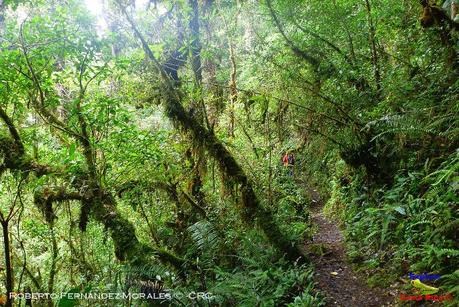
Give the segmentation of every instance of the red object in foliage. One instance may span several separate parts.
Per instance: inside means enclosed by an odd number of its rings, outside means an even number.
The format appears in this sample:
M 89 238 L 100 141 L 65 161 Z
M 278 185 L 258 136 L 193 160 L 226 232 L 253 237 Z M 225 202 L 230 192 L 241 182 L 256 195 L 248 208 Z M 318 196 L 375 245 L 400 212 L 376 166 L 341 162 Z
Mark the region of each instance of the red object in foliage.
M 288 166 L 289 163 L 288 154 L 285 154 L 282 159 L 282 161 L 284 165 L 284 166 Z

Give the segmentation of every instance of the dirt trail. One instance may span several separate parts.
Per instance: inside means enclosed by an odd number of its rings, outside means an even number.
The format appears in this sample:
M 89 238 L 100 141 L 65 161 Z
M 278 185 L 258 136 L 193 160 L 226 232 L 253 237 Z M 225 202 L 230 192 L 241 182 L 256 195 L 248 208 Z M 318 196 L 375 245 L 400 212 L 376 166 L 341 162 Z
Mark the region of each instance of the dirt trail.
M 315 281 L 319 289 L 326 297 L 326 306 L 347 306 L 358 307 L 363 306 L 367 307 L 374 306 L 393 306 L 394 297 L 389 294 L 389 291 L 371 288 L 365 283 L 365 277 L 360 275 L 352 270 L 346 259 L 343 237 L 337 225 L 325 217 L 322 212 L 323 204 L 315 190 L 311 190 L 310 193 L 315 204 L 311 212 L 311 219 L 318 229 L 312 240 L 306 243 L 306 249 L 311 255 L 311 260 L 315 267 Z

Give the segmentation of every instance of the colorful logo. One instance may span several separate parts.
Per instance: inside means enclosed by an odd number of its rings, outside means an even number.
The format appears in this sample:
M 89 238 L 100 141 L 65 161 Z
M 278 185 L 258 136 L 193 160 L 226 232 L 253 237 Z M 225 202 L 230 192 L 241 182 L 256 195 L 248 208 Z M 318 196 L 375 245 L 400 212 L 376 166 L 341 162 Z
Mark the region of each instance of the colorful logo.
M 451 293 L 444 295 L 433 295 L 439 292 L 439 288 L 428 285 L 421 281 L 434 281 L 440 278 L 441 276 L 437 274 L 427 274 L 429 273 L 419 274 L 409 273 L 410 283 L 414 290 L 415 294 L 412 295 L 408 294 L 400 294 L 399 299 L 402 301 L 420 301 L 424 300 L 429 301 L 448 301 L 454 299 Z

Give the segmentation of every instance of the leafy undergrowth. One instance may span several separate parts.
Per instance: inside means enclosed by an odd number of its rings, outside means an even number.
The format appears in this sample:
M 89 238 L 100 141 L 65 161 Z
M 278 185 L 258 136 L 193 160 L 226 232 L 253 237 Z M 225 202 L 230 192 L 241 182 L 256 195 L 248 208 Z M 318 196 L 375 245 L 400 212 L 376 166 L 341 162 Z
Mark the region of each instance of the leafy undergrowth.
M 196 252 L 191 257 L 198 255 L 201 269 L 214 278 L 206 280 L 206 288 L 215 298 L 209 303 L 221 306 L 317 306 L 323 305 L 323 299 L 314 287 L 313 277 L 313 269 L 310 264 L 291 263 L 282 258 L 276 250 L 268 244 L 258 230 L 246 231 L 242 233 L 235 229 L 226 231 L 223 236 L 219 235 L 210 222 L 199 222 L 189 228 L 193 242 L 193 247 L 188 248 Z M 305 237 L 310 236 L 312 232 L 307 213 L 309 202 L 304 193 L 294 182 L 293 178 L 283 173 L 281 169 L 277 169 L 275 179 L 272 184 L 273 204 L 270 208 L 273 212 L 280 229 L 293 243 L 302 244 Z M 221 246 L 233 246 L 233 253 L 225 260 L 216 265 L 211 251 L 222 250 Z M 197 282 L 200 278 L 194 278 L 195 283 L 190 283 L 187 288 L 179 287 L 174 287 L 174 291 L 180 291 L 185 292 L 202 287 L 201 281 Z M 267 202 L 264 206 L 270 206 Z
M 289 264 L 282 259 L 273 262 L 273 251 L 261 245 L 254 245 L 253 239 L 258 235 L 254 233 L 248 235 L 246 240 L 244 240 L 245 250 L 251 250 L 250 255 L 248 254 L 240 258 L 240 264 L 236 270 L 228 271 L 218 268 L 214 269 L 216 276 L 216 282 L 210 287 L 211 292 L 215 293 L 217 297 L 216 301 L 223 306 L 231 305 L 238 306 L 277 306 L 281 305 L 294 306 L 320 306 L 322 301 L 318 294 L 315 294 L 312 277 L 313 273 L 312 267 L 308 265 L 293 265 Z
M 319 293 L 314 289 L 313 270 L 309 264 L 293 264 L 278 256 L 277 252 L 265 242 L 263 237 L 255 230 L 246 233 L 244 237 L 240 239 L 237 254 L 228 256 L 232 266 L 216 265 L 207 256 L 209 250 L 215 248 L 218 244 L 218 238 L 212 234 L 212 230 L 201 225 L 193 230 L 193 236 L 197 249 L 203 251 L 202 258 L 198 258 L 197 262 L 200 269 L 205 275 L 190 277 L 188 283 L 176 282 L 174 278 L 168 277 L 167 283 L 172 286 L 172 295 L 175 299 L 175 303 L 189 306 L 196 302 L 190 301 L 186 294 L 196 292 L 196 289 L 202 289 L 205 283 L 205 293 L 211 294 L 211 299 L 199 301 L 200 306 L 315 306 L 321 306 L 324 302 Z M 156 275 L 165 276 L 171 276 L 163 271 L 158 269 L 150 272 L 141 272 L 154 279 Z M 205 239 L 205 237 L 215 238 L 210 240 Z
M 459 184 L 459 150 L 452 154 L 437 168 L 431 170 L 428 161 L 423 168 L 413 171 L 401 171 L 395 176 L 393 185 L 376 188 L 367 184 L 362 173 L 350 174 L 342 163 L 337 163 L 337 172 L 332 184 L 331 196 L 326 206 L 326 212 L 344 222 L 345 234 L 348 245 L 348 257 L 355 263 L 361 263 L 374 274 L 370 279 L 370 283 L 386 286 L 399 278 L 409 280 L 409 273 L 418 274 L 426 272 L 430 274 L 438 274 L 443 276 L 432 284 L 440 287 L 444 293 L 451 293 L 457 302 L 459 295 L 459 271 L 459 242 L 458 238 L 459 220 L 458 196 Z

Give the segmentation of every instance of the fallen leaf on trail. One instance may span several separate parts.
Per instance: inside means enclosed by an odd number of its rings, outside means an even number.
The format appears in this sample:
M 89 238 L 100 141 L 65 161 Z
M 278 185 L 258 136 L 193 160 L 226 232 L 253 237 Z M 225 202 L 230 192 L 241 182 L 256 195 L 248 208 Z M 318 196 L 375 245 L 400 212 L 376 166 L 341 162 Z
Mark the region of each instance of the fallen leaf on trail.
M 335 276 L 339 274 L 336 272 L 331 272 L 330 274 Z

